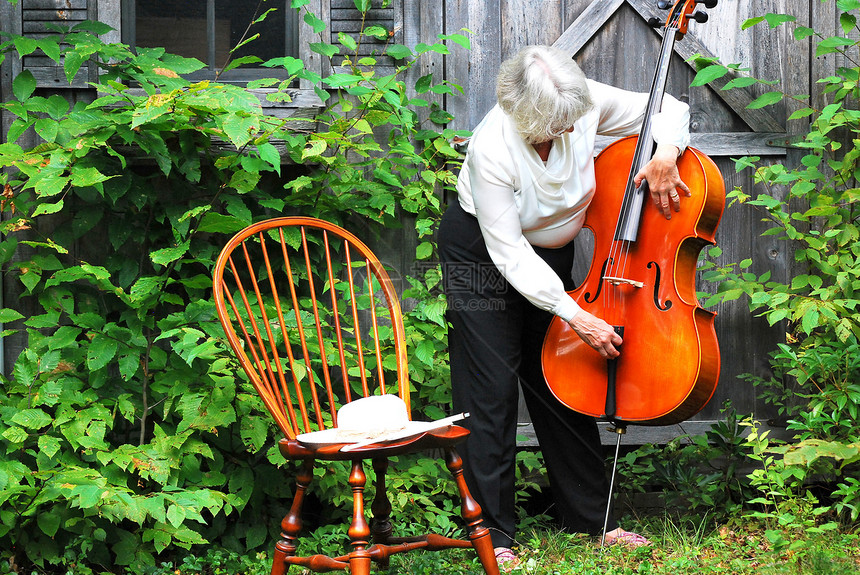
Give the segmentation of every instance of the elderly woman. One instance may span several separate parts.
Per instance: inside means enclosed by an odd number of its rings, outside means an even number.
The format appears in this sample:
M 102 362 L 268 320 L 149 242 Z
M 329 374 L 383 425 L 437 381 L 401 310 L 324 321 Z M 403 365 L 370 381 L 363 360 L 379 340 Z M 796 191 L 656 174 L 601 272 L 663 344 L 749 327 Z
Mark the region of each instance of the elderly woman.
M 570 56 L 553 47 L 531 46 L 502 64 L 497 81 L 497 102 L 476 128 L 457 184 L 458 198 L 445 212 L 438 234 L 448 300 L 449 339 L 454 408 L 472 414 L 466 423 L 472 433 L 464 448 L 467 483 L 483 508 L 485 523 L 490 527 L 500 563 L 516 560 L 511 552 L 516 524 L 514 497 L 517 402 L 519 382 L 545 459 L 557 513 L 564 529 L 595 534 L 602 530 L 608 487 L 595 419 L 568 410 L 552 396 L 541 374 L 540 347 L 553 314 L 563 318 L 582 339 L 608 359 L 619 355 L 620 336 L 602 319 L 582 310 L 570 296 L 574 243 L 595 190 L 594 153 L 596 134 L 621 136 L 639 133 L 649 97 L 588 80 Z M 657 152 L 635 179 L 637 186 L 646 179 L 652 199 L 668 218 L 681 207 L 679 193 L 691 193 L 679 177 L 676 161 L 689 142 L 689 107 L 666 94 L 661 112 L 651 119 Z M 608 526 L 607 541 L 647 545 L 646 538 L 622 530 L 613 522 Z

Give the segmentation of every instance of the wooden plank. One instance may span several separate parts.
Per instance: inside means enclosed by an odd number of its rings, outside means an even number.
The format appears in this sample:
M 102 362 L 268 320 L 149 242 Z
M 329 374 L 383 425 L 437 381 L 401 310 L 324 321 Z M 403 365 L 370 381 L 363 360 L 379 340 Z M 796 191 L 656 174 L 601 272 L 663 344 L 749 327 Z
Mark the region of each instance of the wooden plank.
M 567 51 L 573 56 L 577 54 L 582 48 L 599 30 L 626 0 L 608 0 L 601 2 L 592 2 L 580 15 L 562 34 L 553 44 L 557 48 Z
M 468 82 L 470 91 L 469 102 L 468 125 L 473 128 L 495 103 L 495 80 L 501 60 L 502 36 L 500 4 L 502 0 L 488 0 L 484 2 L 469 2 L 467 7 L 468 13 L 468 27 L 473 31 Z
M 82 66 L 69 84 L 63 68 L 59 66 L 50 66 L 48 67 L 27 67 L 36 79 L 38 87 L 59 89 L 74 88 L 89 88 L 89 70 L 87 66 Z
M 115 29 L 99 37 L 106 43 L 117 43 L 121 42 L 122 12 L 121 2 L 111 2 L 102 0 L 96 3 L 96 12 L 95 19 Z
M 388 20 L 393 19 L 394 8 L 376 9 L 368 10 L 364 15 L 358 10 L 354 8 L 350 9 L 337 9 L 332 7 L 331 17 L 332 21 L 344 20 L 353 21 L 360 21 L 365 20 L 368 22 L 374 22 L 380 20 Z
M 58 35 L 49 25 L 54 26 L 59 26 L 63 28 L 70 28 L 86 20 L 86 17 L 79 20 L 31 21 L 25 20 L 23 24 L 24 35 L 30 38 L 39 39 Z
M 470 82 L 471 63 L 475 58 L 474 47 L 468 51 L 461 47 L 454 45 L 452 49 L 452 54 L 444 59 L 444 76 L 447 80 L 463 87 L 465 93 L 449 97 L 445 100 L 446 110 L 454 116 L 451 127 L 457 129 L 470 129 L 474 127 L 469 113 L 471 97 L 474 91 Z M 448 34 L 457 33 L 463 34 L 465 29 L 471 30 L 469 21 L 468 0 L 447 0 L 444 4 L 444 33 Z M 475 38 L 473 33 L 469 33 L 470 43 L 474 44 Z
M 670 426 L 651 426 L 629 425 L 626 430 L 621 436 L 621 445 L 634 446 L 650 443 L 664 445 L 675 439 L 686 436 L 703 435 L 709 431 L 715 423 L 719 423 L 721 419 L 690 421 Z M 530 448 L 539 446 L 531 423 L 522 422 L 517 425 L 517 447 L 522 448 Z M 616 444 L 618 434 L 610 430 L 612 426 L 607 422 L 599 421 L 598 425 L 602 446 L 612 446 Z M 784 427 L 764 425 L 763 429 L 769 431 L 772 438 L 790 439 L 791 435 Z M 750 431 L 745 431 L 744 436 L 748 435 Z
M 40 10 L 68 10 L 87 9 L 88 0 L 22 0 L 21 7 L 25 10 L 29 10 L 33 9 Z
M 84 8 L 75 10 L 71 9 L 53 10 L 24 10 L 23 13 L 24 22 L 38 21 L 63 22 L 71 20 L 78 21 L 87 19 L 87 11 L 85 6 Z
M 354 0 L 330 0 L 332 10 L 333 9 L 349 9 L 356 10 Z M 382 6 L 389 0 L 371 0 L 371 9 L 376 9 L 384 7 Z
M 392 17 L 388 19 L 381 20 L 370 22 L 370 21 L 363 23 L 357 20 L 332 20 L 330 24 L 330 29 L 332 33 L 332 41 L 336 41 L 337 37 L 337 32 L 343 32 L 352 34 L 355 36 L 363 29 L 365 29 L 372 25 L 377 25 L 383 27 L 390 32 L 394 29 L 394 21 Z M 365 35 L 362 39 L 362 43 L 367 43 L 384 44 L 387 42 L 374 37 Z
M 304 22 L 300 22 L 298 27 L 299 29 L 299 42 L 300 52 L 299 56 L 303 61 L 307 70 L 312 71 L 321 76 L 328 76 L 331 72 L 328 58 L 324 58 L 319 54 L 310 50 L 309 45 L 320 41 L 320 35 L 314 32 L 312 28 Z M 326 23 L 329 19 L 329 0 L 311 0 L 307 6 L 308 10 L 316 15 Z M 313 84 L 305 79 L 300 79 L 300 88 L 305 89 L 313 89 Z
M 782 156 L 786 155 L 785 132 L 779 132 L 763 133 L 759 132 L 726 132 L 722 133 L 691 133 L 691 146 L 712 157 L 728 156 L 733 157 L 739 157 L 748 155 L 767 156 Z M 612 137 L 598 136 L 594 153 L 598 153 L 618 139 Z
M 562 4 L 560 0 L 545 0 L 538 5 L 527 2 L 508 2 L 502 4 L 501 19 L 501 24 L 503 32 L 502 40 L 502 60 L 506 60 L 527 45 L 549 45 L 563 32 L 562 11 Z M 512 33 L 503 33 L 510 30 Z

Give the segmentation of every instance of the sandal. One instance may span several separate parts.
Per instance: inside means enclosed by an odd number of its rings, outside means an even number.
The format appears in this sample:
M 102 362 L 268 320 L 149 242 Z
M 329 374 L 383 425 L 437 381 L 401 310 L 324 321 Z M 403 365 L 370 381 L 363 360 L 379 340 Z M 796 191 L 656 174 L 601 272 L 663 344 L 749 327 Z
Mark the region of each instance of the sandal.
M 643 536 L 636 533 L 625 531 L 620 528 L 608 533 L 604 537 L 604 542 L 608 545 L 619 544 L 633 548 L 652 545 L 651 541 Z
M 520 560 L 513 552 L 510 548 L 502 547 L 494 548 L 495 557 L 500 570 L 506 573 L 511 571 L 519 566 Z

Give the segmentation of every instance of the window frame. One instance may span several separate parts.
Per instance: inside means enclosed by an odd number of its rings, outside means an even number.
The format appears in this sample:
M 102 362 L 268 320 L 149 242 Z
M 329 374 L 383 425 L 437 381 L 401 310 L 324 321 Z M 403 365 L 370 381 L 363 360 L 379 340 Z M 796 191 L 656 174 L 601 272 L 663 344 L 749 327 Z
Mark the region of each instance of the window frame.
M 245 84 L 251 81 L 262 78 L 274 78 L 287 79 L 287 74 L 285 70 L 275 68 L 253 67 L 242 67 L 229 70 L 225 74 L 218 75 L 219 66 L 225 64 L 216 62 L 214 37 L 215 17 L 215 0 L 205 0 L 207 9 L 207 62 L 203 62 L 206 68 L 183 76 L 192 81 L 213 80 L 217 77 L 218 81 L 225 83 Z M 290 0 L 281 0 L 284 5 L 285 28 L 294 30 L 294 34 L 286 34 L 284 40 L 284 55 L 292 55 L 297 58 L 301 58 L 300 49 L 300 27 L 296 11 L 289 7 Z M 134 48 L 137 28 L 136 15 L 136 8 L 137 0 L 120 0 L 121 8 L 121 34 L 122 42 Z M 109 0 L 100 0 L 104 2 Z

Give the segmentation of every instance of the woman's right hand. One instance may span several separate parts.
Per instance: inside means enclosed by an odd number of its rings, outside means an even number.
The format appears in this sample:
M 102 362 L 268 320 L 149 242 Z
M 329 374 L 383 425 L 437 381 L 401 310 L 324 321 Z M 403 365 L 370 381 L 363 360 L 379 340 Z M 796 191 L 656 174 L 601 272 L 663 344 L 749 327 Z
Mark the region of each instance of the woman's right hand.
M 622 337 L 605 321 L 584 310 L 579 310 L 569 324 L 576 334 L 586 343 L 600 353 L 601 356 L 607 359 L 612 359 L 620 356 L 620 351 L 616 348 L 622 344 Z

